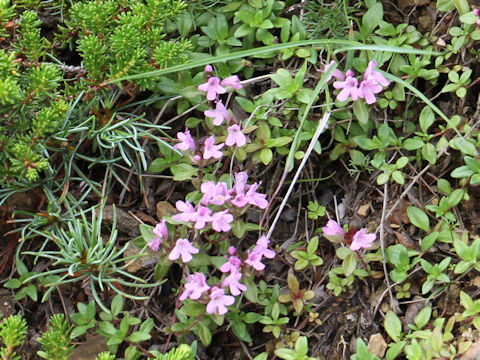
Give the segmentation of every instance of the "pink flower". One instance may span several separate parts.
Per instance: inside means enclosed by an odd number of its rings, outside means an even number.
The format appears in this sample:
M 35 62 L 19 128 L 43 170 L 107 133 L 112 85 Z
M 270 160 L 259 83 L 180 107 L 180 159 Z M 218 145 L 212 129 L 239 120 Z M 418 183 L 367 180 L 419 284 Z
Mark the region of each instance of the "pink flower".
M 353 240 L 350 246 L 351 251 L 356 251 L 361 249 L 364 248 L 369 248 L 373 246 L 372 242 L 376 240 L 376 235 L 374 234 L 368 234 L 366 233 L 367 229 L 363 228 L 359 230 L 358 230 L 353 237 Z
M 206 98 L 211 101 L 215 100 L 217 96 L 217 94 L 222 94 L 226 93 L 226 89 L 220 85 L 220 80 L 218 77 L 212 76 L 207 81 L 207 82 L 198 86 L 198 90 L 206 92 L 207 94 Z
M 241 273 L 237 271 L 234 271 L 228 276 L 223 280 L 221 286 L 224 288 L 228 286 L 231 294 L 235 296 L 240 295 L 242 291 L 246 291 L 248 287 L 238 281 L 243 277 Z
M 358 91 L 358 97 L 360 98 L 364 98 L 367 104 L 371 105 L 372 104 L 376 102 L 376 99 L 375 94 L 382 92 L 383 89 L 381 85 L 377 84 L 374 80 L 370 79 L 369 79 L 361 81 Z
M 169 234 L 165 219 L 162 219 L 155 227 L 153 231 L 153 232 L 155 236 L 152 240 L 148 245 L 153 251 L 158 251 L 159 247 L 163 242 L 163 239 L 168 239 Z
M 381 73 L 375 70 L 378 64 L 375 60 L 371 60 L 368 65 L 364 73 L 363 78 L 365 80 L 371 80 L 375 83 L 387 87 L 390 83 L 390 81 L 384 77 Z
M 261 261 L 263 256 L 272 260 L 276 255 L 275 251 L 268 249 L 269 241 L 264 234 L 257 240 L 256 245 L 252 251 L 247 250 L 248 258 L 244 262 L 251 266 L 256 270 L 259 271 L 264 270 L 265 266 Z
M 237 193 L 244 193 L 247 189 L 247 184 L 248 176 L 247 172 L 237 172 L 239 173 L 235 173 L 235 184 L 231 191 L 233 191 Z
M 207 73 L 213 73 L 214 71 L 212 66 L 210 65 L 206 65 L 204 69 L 204 72 Z
M 206 161 L 207 160 L 211 158 L 219 159 L 223 156 L 223 152 L 219 151 L 220 149 L 224 147 L 225 143 L 222 143 L 218 145 L 214 145 L 215 141 L 215 136 L 211 135 L 213 136 L 211 136 L 205 140 L 204 147 L 203 157 Z
M 213 229 L 217 232 L 226 232 L 231 230 L 231 228 L 230 224 L 234 219 L 232 214 L 230 214 L 228 209 L 226 209 L 226 210 L 215 213 L 212 216 L 212 220 L 211 225 Z
M 268 249 L 268 246 L 270 242 L 265 235 L 263 235 L 257 240 L 255 249 L 253 250 L 260 253 L 265 257 L 269 259 L 273 259 L 276 255 L 275 251 Z
M 239 125 L 235 124 L 228 128 L 228 135 L 225 141 L 226 146 L 231 146 L 235 145 L 239 147 L 245 146 L 246 142 L 246 137 L 242 131 Z
M 334 220 L 329 220 L 326 225 L 326 226 L 322 228 L 324 235 L 331 236 L 338 236 L 343 237 L 345 236 L 345 232 L 341 226 Z
M 256 206 L 262 209 L 264 209 L 268 206 L 268 202 L 266 199 L 266 194 L 259 193 L 256 191 L 260 185 L 262 183 L 260 182 L 259 184 L 255 183 L 251 185 L 250 186 L 246 194 L 245 193 L 245 197 L 249 204 Z
M 192 204 L 188 201 L 184 202 L 180 200 L 175 203 L 176 207 L 181 213 L 173 215 L 172 219 L 176 221 L 183 221 L 185 222 L 194 221 L 196 214 L 195 210 Z
M 212 181 L 208 181 L 210 182 L 202 183 L 201 187 L 201 191 L 204 195 L 201 202 L 205 205 L 211 204 L 214 205 L 222 205 L 231 197 L 228 193 L 227 184 L 223 182 L 216 184 Z
M 199 230 L 204 228 L 207 222 L 211 222 L 213 219 L 210 215 L 211 215 L 211 210 L 207 207 L 201 206 L 203 205 L 198 205 L 197 208 L 196 212 L 192 215 L 192 221 L 196 221 L 195 222 L 194 228 Z
M 245 206 L 249 203 L 247 198 L 244 193 L 239 193 L 235 195 L 235 196 L 231 201 L 232 205 L 233 205 L 236 207 L 241 208 Z
M 336 89 L 342 89 L 337 96 L 337 100 L 344 101 L 351 97 L 353 101 L 358 100 L 358 80 L 354 76 L 353 71 L 349 70 L 346 73 L 346 79 L 343 81 L 335 81 L 332 86 Z
M 194 139 L 192 138 L 190 134 L 189 129 L 185 129 L 185 132 L 179 132 L 177 133 L 177 137 L 181 142 L 173 146 L 174 149 L 179 149 L 183 151 L 185 151 L 189 150 L 193 152 L 194 152 L 196 147 Z
M 225 291 L 224 289 L 215 286 L 210 289 L 210 300 L 206 307 L 207 314 L 213 314 L 217 311 L 219 315 L 223 315 L 228 312 L 227 306 L 232 306 L 235 301 L 234 297 L 230 295 L 224 295 Z
M 197 273 L 187 275 L 187 281 L 185 285 L 185 291 L 180 295 L 179 300 L 182 301 L 189 297 L 194 300 L 198 300 L 202 295 L 202 294 L 210 289 L 210 286 L 207 284 L 206 279 L 204 274 L 199 272 L 195 272 Z
M 232 116 L 231 115 L 227 109 L 220 100 L 216 104 L 215 110 L 207 110 L 203 112 L 205 116 L 210 118 L 214 118 L 213 123 L 213 125 L 218 126 L 220 126 L 223 122 L 225 118 L 228 122 L 232 120 Z
M 234 89 L 240 89 L 242 88 L 242 84 L 241 86 L 240 81 L 237 75 L 232 75 L 222 80 L 220 83 L 223 86 L 228 86 Z
M 327 82 L 331 80 L 332 78 L 333 77 L 339 80 L 343 81 L 345 78 L 344 74 L 338 69 L 335 69 L 332 74 L 328 77 Z M 335 64 L 336 62 L 337 61 L 333 60 L 328 64 L 326 64 L 324 69 L 323 72 L 327 72 L 331 66 Z
M 221 273 L 232 272 L 239 271 L 237 270 L 241 267 L 242 261 L 237 257 L 232 255 L 228 258 L 226 263 L 224 263 L 220 268 Z
M 476 16 L 480 16 L 480 9 L 477 8 L 473 10 L 473 14 Z
M 476 23 L 479 27 L 480 25 L 480 19 L 479 20 L 478 19 Z
M 169 260 L 174 261 L 181 257 L 182 261 L 182 262 L 186 263 L 192 260 L 193 258 L 191 254 L 197 254 L 200 250 L 191 245 L 191 244 L 188 239 L 184 239 L 180 238 L 176 241 L 176 243 L 174 247 L 168 256 Z
M 260 271 L 264 269 L 266 265 L 261 262 L 262 258 L 262 254 L 253 250 L 254 251 L 247 250 L 248 257 L 245 261 L 245 263 L 253 267 L 255 270 Z

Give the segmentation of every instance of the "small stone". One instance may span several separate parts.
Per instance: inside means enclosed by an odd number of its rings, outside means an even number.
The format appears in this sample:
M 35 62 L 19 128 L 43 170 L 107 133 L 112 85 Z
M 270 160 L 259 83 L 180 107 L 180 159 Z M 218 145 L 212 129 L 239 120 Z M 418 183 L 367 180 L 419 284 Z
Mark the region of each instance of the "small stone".
M 371 336 L 368 343 L 368 350 L 375 355 L 381 358 L 383 358 L 385 354 L 385 352 L 387 348 L 387 344 L 380 333 L 379 333 L 371 335 Z
M 361 205 L 358 210 L 357 213 L 359 216 L 364 217 L 368 214 L 370 207 L 369 203 L 364 205 Z

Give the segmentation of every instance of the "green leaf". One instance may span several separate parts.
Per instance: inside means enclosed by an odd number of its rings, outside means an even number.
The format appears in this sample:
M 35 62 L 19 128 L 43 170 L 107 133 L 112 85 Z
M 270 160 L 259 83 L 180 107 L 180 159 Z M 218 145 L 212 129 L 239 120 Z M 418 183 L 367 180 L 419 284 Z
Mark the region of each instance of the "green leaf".
M 414 318 L 414 322 L 418 329 L 420 329 L 427 325 L 430 320 L 432 312 L 432 308 L 430 306 L 426 307 L 425 307 L 421 310 L 419 312 Z
M 392 172 L 391 176 L 394 181 L 399 184 L 402 185 L 405 183 L 405 179 L 403 173 L 397 170 L 396 170 Z
M 268 165 L 272 160 L 273 156 L 273 154 L 272 150 L 268 148 L 265 148 L 261 150 L 260 155 L 260 159 L 264 165 Z
M 259 322 L 265 316 L 254 312 L 249 312 L 244 315 L 243 319 L 246 323 L 250 323 L 248 324 Z
M 212 335 L 210 329 L 201 321 L 197 323 L 199 334 L 200 339 L 202 343 L 205 347 L 208 347 L 210 344 L 212 339 Z
M 414 138 L 410 138 L 406 139 L 403 143 L 403 146 L 405 149 L 410 151 L 415 150 L 422 148 L 425 144 L 420 138 L 416 137 Z
M 383 7 L 381 3 L 377 2 L 370 8 L 368 10 L 362 18 L 361 32 L 363 37 L 368 37 L 383 19 Z
M 462 15 L 459 19 L 462 23 L 470 25 L 475 24 L 479 18 L 478 16 L 474 15 L 473 11 L 471 11 L 467 13 Z
M 423 238 L 421 244 L 421 249 L 422 251 L 426 251 L 430 249 L 434 244 L 437 238 L 438 238 L 439 232 L 432 232 Z
M 461 189 L 455 189 L 448 197 L 448 204 L 449 208 L 452 208 L 456 206 L 461 202 L 464 197 L 465 193 L 465 190 Z
M 429 128 L 435 121 L 435 115 L 432 110 L 429 106 L 425 106 L 422 110 L 420 114 L 419 119 L 420 126 L 424 134 L 425 133 L 426 134 Z
M 455 6 L 455 0 L 437 0 L 437 10 L 443 12 L 448 12 L 454 8 Z
M 258 290 L 257 286 L 252 278 L 248 277 L 243 277 L 244 281 L 246 286 L 247 286 L 247 290 L 245 293 L 246 298 L 253 303 L 258 303 Z
M 183 181 L 190 180 L 198 175 L 198 168 L 196 168 L 189 164 L 185 163 L 182 163 L 178 164 L 173 164 L 170 169 L 172 173 L 174 176 L 174 180 L 177 181 Z
M 460 291 L 460 302 L 462 305 L 466 310 L 470 310 L 474 308 L 474 303 L 471 297 L 466 293 L 462 291 Z
M 117 294 L 112 301 L 111 306 L 111 312 L 114 317 L 116 317 L 122 311 L 124 304 L 123 296 L 119 294 Z
M 436 163 L 437 159 L 437 152 L 434 145 L 430 143 L 427 143 L 422 149 L 421 151 L 422 155 L 423 158 L 433 165 Z
M 390 337 L 394 342 L 396 342 L 400 341 L 403 336 L 402 331 L 402 325 L 400 320 L 396 314 L 393 311 L 389 310 L 386 315 L 384 322 L 384 326 L 385 330 Z
M 278 69 L 276 73 L 271 75 L 271 79 L 278 85 L 283 88 L 287 88 L 293 84 L 293 79 L 289 71 L 281 68 L 279 69 Z
M 471 176 L 475 173 L 465 165 L 457 168 L 452 171 L 451 176 L 454 178 L 466 178 Z
M 274 352 L 275 355 L 280 358 L 286 360 L 297 360 L 298 358 L 295 351 L 285 348 L 279 348 L 281 349 L 276 349 Z
M 246 229 L 245 223 L 240 219 L 233 221 L 231 224 L 233 235 L 240 239 L 241 238 L 244 236 Z
M 268 139 L 267 143 L 265 144 L 269 147 L 280 147 L 284 146 L 288 144 L 293 140 L 291 137 L 286 136 L 282 136 L 277 138 L 272 138 Z
M 408 206 L 406 210 L 407 214 L 408 217 L 411 223 L 418 228 L 423 230 L 427 232 L 430 232 L 430 222 L 427 214 L 422 210 L 414 206 Z
M 381 173 L 377 178 L 377 183 L 378 185 L 382 185 L 386 184 L 389 180 L 390 179 L 390 175 L 387 173 Z
M 20 280 L 16 278 L 13 278 L 9 280 L 4 284 L 5 289 L 6 288 L 15 289 L 19 288 L 22 284 Z
M 345 258 L 345 259 L 342 264 L 342 267 L 344 271 L 345 276 L 347 276 L 351 275 L 356 268 L 357 266 L 357 259 L 355 254 L 351 253 Z
M 365 126 L 368 124 L 369 116 L 369 107 L 361 98 L 353 103 L 353 112 L 355 116 L 361 125 Z
M 150 334 L 139 331 L 134 331 L 127 339 L 130 341 L 136 343 L 146 341 L 152 338 Z

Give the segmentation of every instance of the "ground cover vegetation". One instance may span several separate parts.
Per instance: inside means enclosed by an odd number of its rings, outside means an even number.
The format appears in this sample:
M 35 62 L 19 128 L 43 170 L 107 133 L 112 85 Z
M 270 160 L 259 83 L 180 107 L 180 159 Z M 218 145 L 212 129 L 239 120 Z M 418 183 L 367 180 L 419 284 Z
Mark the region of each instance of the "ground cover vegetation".
M 464 0 L 419 1 L 263 0 L 82 0 L 0 0 L 0 198 L 2 237 L 0 308 L 0 356 L 4 359 L 277 359 L 473 359 L 480 356 L 480 239 L 477 201 L 480 178 L 480 61 L 480 4 Z

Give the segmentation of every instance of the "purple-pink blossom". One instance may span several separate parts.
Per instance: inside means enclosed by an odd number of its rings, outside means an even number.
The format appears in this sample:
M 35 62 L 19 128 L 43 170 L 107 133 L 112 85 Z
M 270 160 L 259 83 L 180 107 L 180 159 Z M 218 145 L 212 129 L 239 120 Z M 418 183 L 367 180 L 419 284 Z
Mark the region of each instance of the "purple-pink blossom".
M 183 301 L 189 297 L 193 300 L 198 300 L 202 295 L 202 294 L 210 289 L 210 287 L 207 283 L 204 273 L 197 272 L 193 274 L 188 274 L 186 280 L 185 289 L 182 293 L 179 298 L 180 301 Z
M 217 101 L 216 104 L 215 110 L 211 110 L 211 109 L 204 111 L 205 116 L 210 118 L 214 118 L 213 123 L 213 125 L 218 126 L 222 124 L 225 119 L 227 120 L 227 123 L 231 121 L 232 117 L 230 113 L 226 107 L 225 107 L 221 101 Z
M 337 101 L 344 101 L 351 97 L 354 101 L 358 100 L 358 80 L 354 76 L 353 71 L 349 70 L 345 73 L 346 77 L 344 81 L 335 81 L 332 86 L 336 89 L 342 89 L 337 96 Z
M 195 221 L 195 226 L 194 224 L 195 229 L 199 230 L 204 228 L 206 224 L 207 223 L 212 221 L 213 219 L 211 216 L 211 210 L 207 207 L 200 205 L 198 205 L 196 210 L 194 214 L 192 216 L 192 221 Z
M 375 83 L 385 87 L 389 85 L 390 81 L 384 77 L 381 73 L 375 70 L 378 64 L 375 60 L 371 60 L 368 64 L 368 65 L 364 73 L 363 78 L 365 80 L 371 80 Z
M 185 132 L 178 132 L 176 136 L 181 141 L 172 148 L 184 151 L 185 151 L 189 150 L 193 152 L 195 151 L 196 145 L 194 140 L 190 134 L 190 133 L 189 129 L 185 129 Z
M 268 206 L 268 202 L 266 199 L 266 194 L 259 193 L 256 191 L 259 187 L 261 183 L 262 182 L 258 183 L 251 184 L 245 195 L 245 197 L 249 204 L 256 206 L 262 209 L 264 209 Z
M 242 88 L 242 84 L 241 86 L 240 81 L 237 75 L 233 75 L 223 79 L 219 84 L 225 87 L 228 86 L 234 89 L 240 89 Z
M 229 258 L 228 256 L 227 262 L 223 264 L 220 268 L 221 273 L 233 272 L 238 271 L 242 264 L 242 261 L 237 257 L 233 255 L 232 254 Z
M 234 296 L 229 295 L 225 295 L 225 290 L 214 286 L 210 289 L 210 300 L 206 307 L 206 312 L 209 314 L 213 314 L 217 312 L 220 316 L 225 314 L 229 311 L 226 306 L 232 306 L 235 300 Z
M 202 84 L 198 86 L 198 90 L 203 91 L 207 93 L 206 98 L 211 101 L 215 100 L 217 97 L 217 95 L 226 93 L 226 89 L 222 86 L 220 84 L 220 80 L 218 77 L 212 76 L 207 81 L 207 82 Z
M 182 262 L 186 263 L 192 260 L 193 258 L 192 254 L 197 254 L 199 251 L 199 249 L 195 248 L 189 241 L 188 239 L 178 238 L 174 247 L 168 256 L 169 260 L 174 261 L 181 257 Z
M 337 79 L 343 81 L 345 78 L 344 74 L 338 69 L 335 69 L 332 74 L 328 77 L 327 82 L 331 80 L 332 78 L 332 77 Z M 322 71 L 326 73 L 329 70 L 331 66 L 335 64 L 336 62 L 337 61 L 333 60 L 328 64 L 326 64 L 324 70 Z
M 265 257 L 269 259 L 273 259 L 276 255 L 275 251 L 268 249 L 268 245 L 270 244 L 270 240 L 264 235 L 262 235 L 257 241 L 254 250 L 260 253 Z
M 473 11 L 473 14 L 476 16 L 480 16 L 480 10 L 479 8 L 475 8 Z
M 225 141 L 226 146 L 231 146 L 236 145 L 237 147 L 241 147 L 245 145 L 247 140 L 245 135 L 238 124 L 234 124 L 228 128 L 228 135 Z
M 172 215 L 172 219 L 176 221 L 183 221 L 185 222 L 194 221 L 194 220 L 196 216 L 196 212 L 193 206 L 190 202 L 186 201 L 186 202 L 179 200 L 175 203 L 176 207 L 180 212 L 179 214 Z
M 212 229 L 217 232 L 226 232 L 231 230 L 231 226 L 230 224 L 234 219 L 232 214 L 230 214 L 228 209 L 222 211 L 214 213 L 211 217 L 212 218 L 211 223 Z
M 236 296 L 240 295 L 242 291 L 246 291 L 248 287 L 238 281 L 243 277 L 241 273 L 237 271 L 235 271 L 230 273 L 230 275 L 225 278 L 222 282 L 221 286 L 224 288 L 228 286 L 231 294 L 235 296 Z
M 223 143 L 216 145 L 215 144 L 215 136 L 213 135 L 206 139 L 204 143 L 204 148 L 203 157 L 206 161 L 207 160 L 211 158 L 219 159 L 223 156 L 223 152 L 219 151 L 220 149 L 224 147 L 225 144 Z
M 230 195 L 229 195 L 226 183 L 220 182 L 216 184 L 212 181 L 202 183 L 201 187 L 201 191 L 204 195 L 201 202 L 205 205 L 211 204 L 214 205 L 223 205 L 226 201 L 230 199 Z
M 264 269 L 265 265 L 261 261 L 263 257 L 273 259 L 276 255 L 275 251 L 268 249 L 268 246 L 270 242 L 264 234 L 257 240 L 256 245 L 252 251 L 247 250 L 248 257 L 245 261 L 245 263 L 253 267 L 255 270 L 260 271 Z
M 353 237 L 352 244 L 351 242 L 350 248 L 352 251 L 356 251 L 361 249 L 364 248 L 369 248 L 373 246 L 372 242 L 376 240 L 376 235 L 374 234 L 370 234 L 366 233 L 367 229 L 363 228 L 362 228 L 355 233 Z
M 359 87 L 358 90 L 358 97 L 361 98 L 365 99 L 366 103 L 370 105 L 376 102 L 376 99 L 375 94 L 382 92 L 383 89 L 382 86 L 377 83 L 372 79 L 366 79 L 361 82 Z
M 266 265 L 261 262 L 262 258 L 262 254 L 253 250 L 254 251 L 247 250 L 248 257 L 245 261 L 245 263 L 253 267 L 255 270 L 260 271 L 264 269 Z
M 163 243 L 163 239 L 168 239 L 169 234 L 165 219 L 162 219 L 155 227 L 152 233 L 156 236 L 152 239 L 152 241 L 148 243 L 148 246 L 154 251 L 158 251 L 159 247 Z
M 324 235 L 331 236 L 338 236 L 343 237 L 345 236 L 345 232 L 341 226 L 334 220 L 330 219 L 327 223 L 325 227 L 322 228 Z

